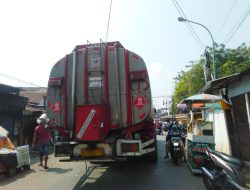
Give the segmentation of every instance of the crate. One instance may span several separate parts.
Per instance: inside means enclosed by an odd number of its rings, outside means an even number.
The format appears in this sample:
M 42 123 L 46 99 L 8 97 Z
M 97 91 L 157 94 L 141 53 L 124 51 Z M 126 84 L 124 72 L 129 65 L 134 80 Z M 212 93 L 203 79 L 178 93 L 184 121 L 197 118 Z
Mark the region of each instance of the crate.
M 0 154 L 0 163 L 4 165 L 3 166 L 7 169 L 12 168 L 16 168 L 17 163 L 16 154 L 15 152 L 9 152 L 11 153 L 4 154 Z
M 6 172 L 6 170 L 5 166 L 1 163 L 0 164 L 0 173 L 2 173 Z
M 16 152 L 14 151 L 8 151 L 8 153 L 1 153 L 0 156 L 0 161 L 1 165 L 0 167 L 1 173 L 6 173 L 4 174 L 8 177 L 12 176 L 16 174 L 16 169 L 17 163 Z
M 30 164 L 30 160 L 29 145 L 24 145 L 26 146 L 22 146 L 16 147 L 17 154 L 16 152 L 17 162 L 17 168 L 20 168 L 25 166 L 29 166 Z

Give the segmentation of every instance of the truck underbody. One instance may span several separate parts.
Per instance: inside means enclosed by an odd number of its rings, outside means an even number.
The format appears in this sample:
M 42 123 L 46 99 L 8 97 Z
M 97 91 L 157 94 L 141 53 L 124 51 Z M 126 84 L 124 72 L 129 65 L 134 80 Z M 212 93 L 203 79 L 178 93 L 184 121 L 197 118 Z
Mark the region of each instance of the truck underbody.
M 127 132 L 121 139 L 121 135 L 120 131 L 115 131 L 102 141 L 98 142 L 81 142 L 77 141 L 63 142 L 57 142 L 55 145 L 54 153 L 56 157 L 68 157 L 61 160 L 62 161 L 81 161 L 104 162 L 121 161 L 125 161 L 130 158 L 137 157 L 141 157 L 153 162 L 157 162 L 157 142 L 155 133 L 153 127 L 148 127 L 147 131 L 143 126 L 142 130 L 133 132 Z

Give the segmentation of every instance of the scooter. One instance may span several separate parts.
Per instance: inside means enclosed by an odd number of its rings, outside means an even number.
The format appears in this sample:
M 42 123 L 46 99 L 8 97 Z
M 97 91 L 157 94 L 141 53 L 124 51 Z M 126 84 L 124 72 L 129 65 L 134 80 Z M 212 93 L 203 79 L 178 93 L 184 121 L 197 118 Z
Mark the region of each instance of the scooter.
M 201 169 L 203 182 L 208 190 L 230 189 L 231 190 L 245 190 L 250 189 L 250 184 L 246 177 L 247 171 L 247 167 L 242 161 L 238 159 L 217 151 L 212 150 L 209 148 L 207 148 L 206 151 L 208 158 Z
M 171 137 L 170 142 L 170 152 L 171 158 L 173 161 L 177 166 L 180 165 L 181 161 L 183 157 L 181 149 L 181 138 L 179 137 Z

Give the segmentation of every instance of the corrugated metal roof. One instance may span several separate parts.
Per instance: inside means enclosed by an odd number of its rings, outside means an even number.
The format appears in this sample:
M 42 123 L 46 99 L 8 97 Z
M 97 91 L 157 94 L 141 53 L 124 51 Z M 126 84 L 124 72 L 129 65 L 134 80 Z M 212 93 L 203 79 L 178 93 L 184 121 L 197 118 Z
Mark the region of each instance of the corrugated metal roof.
M 44 101 L 44 97 L 48 96 L 47 95 L 47 93 L 43 93 L 29 92 L 20 92 L 20 95 L 28 98 L 30 100 L 28 101 L 32 103 L 36 103 L 38 104 L 42 101 Z
M 18 94 L 21 89 L 16 87 L 11 86 L 3 84 L 0 83 L 0 93 L 16 94 Z
M 44 102 L 44 97 L 48 96 L 47 95 L 47 88 L 43 87 L 24 87 L 26 88 L 21 88 L 24 90 L 20 92 L 20 95 L 28 98 L 29 99 L 29 103 L 38 104 L 42 102 Z
M 228 76 L 224 77 L 211 81 L 210 81 L 200 90 L 200 94 L 201 93 L 205 92 L 208 93 L 215 89 L 220 89 L 226 87 L 231 83 L 246 75 L 250 74 L 250 68 L 240 73 L 238 73 Z

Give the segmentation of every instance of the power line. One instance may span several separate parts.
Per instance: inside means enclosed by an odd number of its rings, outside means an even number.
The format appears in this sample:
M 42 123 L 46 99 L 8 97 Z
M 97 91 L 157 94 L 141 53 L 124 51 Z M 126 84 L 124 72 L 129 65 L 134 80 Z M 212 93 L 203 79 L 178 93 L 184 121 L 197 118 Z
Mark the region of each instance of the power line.
M 154 96 L 152 97 L 153 99 L 158 98 L 172 98 L 172 95 L 163 95 L 161 96 Z
M 189 22 L 186 22 L 186 25 L 194 38 L 199 46 L 203 49 L 205 46 L 202 41 L 201 41 L 199 37 L 195 31 L 192 26 Z M 186 19 L 187 19 L 185 14 L 180 6 L 177 1 L 178 0 L 172 0 L 173 3 L 175 7 L 180 14 L 182 16 Z
M 219 29 L 216 35 L 215 39 L 218 37 L 226 23 L 226 22 L 228 19 L 230 15 L 236 4 L 238 0 L 234 0 L 234 1 L 230 7 L 230 8 L 225 17 L 220 28 Z
M 228 38 L 225 39 L 224 42 L 225 45 L 229 42 L 241 26 L 245 20 L 248 16 L 250 12 L 250 5 L 249 5 L 242 15 L 236 23 L 228 34 Z
M 19 79 L 16 78 L 2 73 L 0 73 L 0 75 L 6 78 L 7 78 L 20 82 L 31 85 L 31 86 L 38 87 L 42 87 L 33 83 L 29 82 Z
M 109 27 L 111 12 L 112 4 L 112 0 L 110 2 L 109 16 L 108 19 L 107 29 L 106 34 L 106 38 L 105 42 L 107 43 L 108 35 Z

